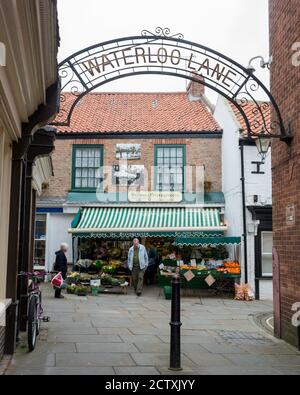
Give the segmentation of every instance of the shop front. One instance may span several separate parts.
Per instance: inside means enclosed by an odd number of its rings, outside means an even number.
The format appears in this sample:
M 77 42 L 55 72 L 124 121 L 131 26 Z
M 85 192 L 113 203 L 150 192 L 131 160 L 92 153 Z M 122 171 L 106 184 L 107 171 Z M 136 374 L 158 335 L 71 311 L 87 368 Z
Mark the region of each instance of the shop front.
M 99 279 L 104 287 L 118 285 L 125 286 L 130 285 L 130 273 L 127 266 L 127 257 L 133 238 L 138 237 L 141 243 L 146 246 L 151 263 L 146 273 L 146 282 L 156 284 L 162 288 L 169 286 L 172 278 L 176 271 L 182 274 L 182 289 L 210 288 L 230 278 L 232 284 L 240 278 L 239 248 L 240 238 L 226 237 L 225 233 L 228 228 L 222 224 L 220 208 L 174 207 L 87 207 L 79 210 L 73 221 L 69 232 L 73 235 L 74 277 L 83 279 L 85 283 Z

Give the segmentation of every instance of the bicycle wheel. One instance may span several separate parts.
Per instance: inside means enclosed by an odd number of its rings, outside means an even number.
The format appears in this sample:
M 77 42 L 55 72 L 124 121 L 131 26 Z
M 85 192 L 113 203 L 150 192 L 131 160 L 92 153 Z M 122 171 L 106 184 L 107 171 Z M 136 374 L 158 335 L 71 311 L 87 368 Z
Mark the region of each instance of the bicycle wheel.
M 39 335 L 40 331 L 41 323 L 42 307 L 42 296 L 41 292 L 39 292 L 38 297 L 37 314 L 37 336 Z
M 30 352 L 34 350 L 36 343 L 37 334 L 38 326 L 38 303 L 37 299 L 34 295 L 30 300 L 29 302 L 28 319 L 28 347 Z

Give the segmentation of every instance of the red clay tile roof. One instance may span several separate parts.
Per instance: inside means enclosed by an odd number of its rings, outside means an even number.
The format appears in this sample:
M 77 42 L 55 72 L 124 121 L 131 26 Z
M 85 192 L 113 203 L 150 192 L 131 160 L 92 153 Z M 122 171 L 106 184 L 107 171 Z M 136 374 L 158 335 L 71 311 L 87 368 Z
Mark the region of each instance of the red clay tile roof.
M 91 93 L 84 96 L 75 109 L 73 113 L 70 127 L 58 127 L 58 133 L 83 132 L 96 132 L 100 133 L 111 132 L 210 132 L 218 132 L 222 130 L 206 106 L 202 101 L 189 101 L 188 96 L 186 92 L 178 93 Z M 70 100 L 71 95 L 67 93 L 65 102 L 61 106 L 66 109 Z
M 255 126 L 255 120 L 259 120 L 260 116 L 257 115 L 256 111 L 257 107 L 255 103 L 250 101 L 247 105 L 243 106 L 243 109 L 252 127 L 254 133 L 260 133 L 261 131 L 261 126 Z M 247 134 L 247 130 L 245 122 L 243 117 L 237 107 L 235 106 L 230 102 L 230 105 L 233 112 L 240 126 L 243 130 L 242 134 L 246 135 Z M 263 105 L 261 108 L 265 118 L 267 127 L 270 128 L 271 118 L 271 113 L 270 106 L 265 102 L 258 102 L 260 106 L 262 104 L 267 104 L 265 106 Z

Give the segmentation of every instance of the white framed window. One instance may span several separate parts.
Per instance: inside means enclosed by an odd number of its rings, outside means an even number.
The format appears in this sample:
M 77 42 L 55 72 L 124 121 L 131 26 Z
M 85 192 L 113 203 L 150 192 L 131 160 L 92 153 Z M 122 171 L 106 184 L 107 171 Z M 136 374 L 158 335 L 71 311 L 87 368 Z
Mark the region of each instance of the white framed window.
M 272 259 L 273 241 L 273 232 L 268 231 L 264 231 L 262 232 L 261 233 L 261 273 L 263 277 L 272 277 L 273 275 L 273 263 Z

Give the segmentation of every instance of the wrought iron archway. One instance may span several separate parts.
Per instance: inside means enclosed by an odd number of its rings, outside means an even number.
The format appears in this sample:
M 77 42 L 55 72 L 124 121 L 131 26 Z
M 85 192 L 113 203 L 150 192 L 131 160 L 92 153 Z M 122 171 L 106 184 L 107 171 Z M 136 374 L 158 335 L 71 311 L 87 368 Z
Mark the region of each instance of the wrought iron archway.
M 86 94 L 107 83 L 122 78 L 136 75 L 155 74 L 172 76 L 186 79 L 200 83 L 220 94 L 233 103 L 240 112 L 244 120 L 248 137 L 253 138 L 263 131 L 268 137 L 276 137 L 289 142 L 291 138 L 290 133 L 285 127 L 279 108 L 274 98 L 267 88 L 254 74 L 253 68 L 246 68 L 223 54 L 199 44 L 185 40 L 182 34 L 171 35 L 169 29 L 156 28 L 155 33 L 144 30 L 140 36 L 134 36 L 111 40 L 84 49 L 70 56 L 59 64 L 59 72 L 62 90 L 60 111 L 53 125 L 60 126 L 70 126 L 72 115 L 78 103 Z M 262 93 L 268 99 L 262 102 L 256 98 Z M 251 114 L 246 113 L 246 106 L 252 102 Z M 272 123 L 268 121 L 269 111 L 272 111 Z

